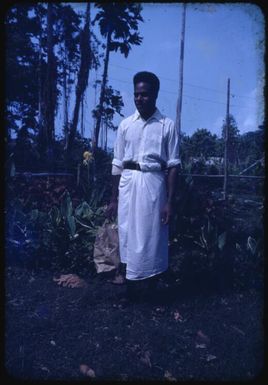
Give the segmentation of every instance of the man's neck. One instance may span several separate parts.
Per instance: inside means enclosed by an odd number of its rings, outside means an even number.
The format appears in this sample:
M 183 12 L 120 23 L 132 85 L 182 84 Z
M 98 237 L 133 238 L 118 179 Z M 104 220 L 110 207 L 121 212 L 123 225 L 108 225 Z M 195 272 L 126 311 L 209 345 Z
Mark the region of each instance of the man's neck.
M 145 114 L 146 113 L 142 113 L 142 115 L 140 112 L 140 116 L 143 118 L 141 119 L 147 120 L 152 117 L 152 116 L 155 112 L 156 110 L 156 106 L 153 110 Z

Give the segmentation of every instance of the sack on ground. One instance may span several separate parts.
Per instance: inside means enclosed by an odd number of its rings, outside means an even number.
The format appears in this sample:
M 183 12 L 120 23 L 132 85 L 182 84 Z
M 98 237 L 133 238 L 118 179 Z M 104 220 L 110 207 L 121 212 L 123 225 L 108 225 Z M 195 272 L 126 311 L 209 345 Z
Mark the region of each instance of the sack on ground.
M 95 240 L 93 257 L 97 273 L 108 272 L 117 269 L 120 263 L 119 252 L 118 225 L 114 223 L 110 223 L 106 221 L 99 229 L 96 236 L 96 240 Z

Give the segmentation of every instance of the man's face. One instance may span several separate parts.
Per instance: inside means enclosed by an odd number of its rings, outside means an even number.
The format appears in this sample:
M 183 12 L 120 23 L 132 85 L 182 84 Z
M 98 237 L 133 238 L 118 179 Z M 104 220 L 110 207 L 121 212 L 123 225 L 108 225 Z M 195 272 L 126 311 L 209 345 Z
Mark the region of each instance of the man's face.
M 148 83 L 142 82 L 135 84 L 134 93 L 134 100 L 136 107 L 138 111 L 141 115 L 146 115 L 154 113 L 157 96 L 153 90 L 151 85 Z

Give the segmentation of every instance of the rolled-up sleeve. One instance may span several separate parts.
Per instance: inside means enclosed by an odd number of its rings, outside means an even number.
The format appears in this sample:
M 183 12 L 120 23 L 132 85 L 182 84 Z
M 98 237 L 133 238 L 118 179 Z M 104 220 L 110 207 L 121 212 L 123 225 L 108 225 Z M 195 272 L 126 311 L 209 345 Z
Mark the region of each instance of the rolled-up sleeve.
M 179 139 L 177 131 L 173 122 L 170 124 L 169 131 L 167 147 L 167 166 L 168 168 L 177 166 L 181 163 L 179 155 Z
M 122 168 L 115 165 L 112 165 L 112 175 L 121 175 L 122 171 Z
M 125 142 L 122 124 L 120 124 L 117 131 L 117 135 L 114 146 L 114 157 L 112 163 L 113 167 L 112 168 L 112 175 L 116 175 L 120 174 L 123 168 L 123 160 L 124 156 Z

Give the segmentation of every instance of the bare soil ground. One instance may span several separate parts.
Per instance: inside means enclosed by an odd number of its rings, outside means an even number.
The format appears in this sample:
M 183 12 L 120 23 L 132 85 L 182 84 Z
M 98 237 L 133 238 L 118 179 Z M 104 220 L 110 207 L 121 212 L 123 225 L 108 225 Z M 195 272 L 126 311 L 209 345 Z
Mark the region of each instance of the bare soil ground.
M 123 306 L 117 296 L 125 290 L 125 285 L 113 285 L 104 277 L 90 273 L 85 279 L 88 284 L 86 288 L 69 288 L 59 286 L 53 279 L 53 272 L 43 269 L 33 270 L 20 266 L 7 266 L 5 276 L 5 368 L 10 379 L 51 380 L 89 380 L 89 379 L 114 381 L 145 380 L 248 380 L 258 377 L 263 367 L 263 297 L 262 290 L 252 289 L 240 290 L 203 290 L 192 282 L 181 284 L 163 279 L 159 286 L 167 290 L 167 294 L 159 299 L 159 303 L 144 302 Z

